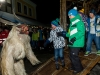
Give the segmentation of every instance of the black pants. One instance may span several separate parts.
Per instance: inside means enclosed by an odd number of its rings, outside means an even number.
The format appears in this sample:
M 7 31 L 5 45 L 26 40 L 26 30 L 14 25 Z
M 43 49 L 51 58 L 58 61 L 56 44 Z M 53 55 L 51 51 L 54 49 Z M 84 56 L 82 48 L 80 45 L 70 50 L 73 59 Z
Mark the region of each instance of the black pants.
M 0 47 L 0 53 L 2 49 L 2 48 L 1 44 Z
M 78 55 L 79 55 L 80 48 L 78 47 L 70 47 L 70 48 L 69 52 L 70 50 L 69 55 L 71 61 L 71 65 L 72 67 L 75 71 L 79 71 L 83 70 L 83 67 L 81 63 L 80 59 Z

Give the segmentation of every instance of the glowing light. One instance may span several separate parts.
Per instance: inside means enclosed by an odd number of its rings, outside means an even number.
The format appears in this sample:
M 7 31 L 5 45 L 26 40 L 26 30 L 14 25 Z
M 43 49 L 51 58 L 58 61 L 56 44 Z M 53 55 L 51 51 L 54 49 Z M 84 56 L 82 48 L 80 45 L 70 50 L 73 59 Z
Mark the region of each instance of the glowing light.
M 5 2 L 5 0 L 0 0 L 0 4 L 1 3 Z

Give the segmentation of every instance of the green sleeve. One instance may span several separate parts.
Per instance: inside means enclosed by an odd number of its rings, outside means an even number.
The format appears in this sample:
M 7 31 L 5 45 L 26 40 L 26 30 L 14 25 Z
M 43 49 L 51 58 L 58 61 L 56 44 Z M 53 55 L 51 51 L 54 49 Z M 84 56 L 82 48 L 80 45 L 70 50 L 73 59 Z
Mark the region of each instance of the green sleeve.
M 67 32 L 66 37 L 69 37 L 70 34 L 68 33 Z
M 77 38 L 76 39 L 76 40 L 82 38 L 80 37 L 85 36 L 85 27 L 83 22 L 79 22 L 78 24 L 77 22 L 77 30 L 78 32 L 74 35 L 72 36 Z

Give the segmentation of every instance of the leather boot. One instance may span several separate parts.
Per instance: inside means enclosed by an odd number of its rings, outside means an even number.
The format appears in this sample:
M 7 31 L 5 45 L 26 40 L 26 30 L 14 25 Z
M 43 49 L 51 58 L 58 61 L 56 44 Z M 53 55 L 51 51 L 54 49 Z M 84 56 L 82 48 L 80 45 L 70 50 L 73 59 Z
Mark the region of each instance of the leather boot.
M 65 63 L 63 61 L 62 65 L 63 69 L 65 67 Z
M 59 70 L 59 64 L 56 64 L 56 69 Z
M 61 60 L 62 64 L 63 69 L 65 67 L 65 63 L 64 60 Z

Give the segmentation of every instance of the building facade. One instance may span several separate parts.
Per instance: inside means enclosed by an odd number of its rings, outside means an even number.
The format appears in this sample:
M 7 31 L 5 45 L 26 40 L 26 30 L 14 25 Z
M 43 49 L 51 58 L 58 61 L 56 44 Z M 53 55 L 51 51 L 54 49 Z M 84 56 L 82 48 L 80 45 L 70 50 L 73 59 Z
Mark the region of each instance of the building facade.
M 37 5 L 30 0 L 5 0 L 5 1 L 0 8 L 0 24 L 1 26 L 4 22 L 7 26 L 7 24 L 12 25 L 20 23 L 26 24 L 32 26 L 44 26 L 42 27 L 46 26 L 46 25 L 38 21 L 37 20 L 36 7 Z
M 35 19 L 37 19 L 36 14 L 36 4 L 32 2 L 29 0 L 5 0 L 5 3 L 2 4 L 2 6 L 1 10 L 5 12 L 12 13 L 13 13 L 13 9 L 15 13 L 15 14 L 19 15 L 30 18 Z

